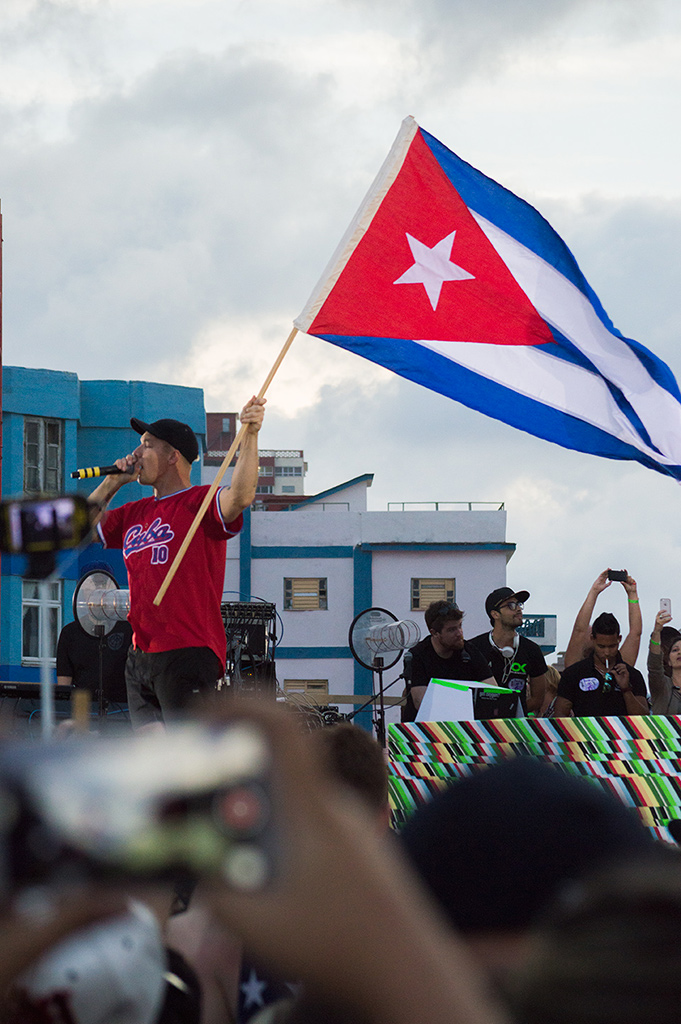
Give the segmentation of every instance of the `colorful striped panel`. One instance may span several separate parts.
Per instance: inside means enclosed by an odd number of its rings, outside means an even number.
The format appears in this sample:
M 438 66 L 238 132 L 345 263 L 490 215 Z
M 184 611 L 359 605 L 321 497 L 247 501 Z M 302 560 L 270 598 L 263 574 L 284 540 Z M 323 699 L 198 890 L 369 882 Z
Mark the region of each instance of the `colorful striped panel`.
M 389 726 L 390 794 L 394 825 L 399 828 L 416 807 L 452 782 L 486 766 L 515 756 L 535 756 L 549 761 L 565 772 L 590 779 L 633 809 L 657 838 L 672 841 L 665 824 L 672 818 L 681 818 L 681 716 L 637 716 L 628 718 L 576 719 L 521 719 L 436 723 L 409 723 Z

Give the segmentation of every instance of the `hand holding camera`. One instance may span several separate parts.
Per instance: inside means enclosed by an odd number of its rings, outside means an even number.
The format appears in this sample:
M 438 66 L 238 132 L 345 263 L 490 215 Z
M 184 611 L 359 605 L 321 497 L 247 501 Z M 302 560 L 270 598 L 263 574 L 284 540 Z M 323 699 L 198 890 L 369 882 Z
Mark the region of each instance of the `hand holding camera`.
M 216 728 L 195 723 L 122 739 L 10 744 L 0 750 L 0 800 L 4 809 L 0 851 L 0 882 L 5 896 L 27 888 L 136 878 L 144 881 L 173 879 L 180 872 L 194 877 L 213 873 L 235 888 L 249 890 L 265 885 L 274 872 L 275 842 L 269 780 L 270 760 L 267 744 L 255 728 L 244 723 Z

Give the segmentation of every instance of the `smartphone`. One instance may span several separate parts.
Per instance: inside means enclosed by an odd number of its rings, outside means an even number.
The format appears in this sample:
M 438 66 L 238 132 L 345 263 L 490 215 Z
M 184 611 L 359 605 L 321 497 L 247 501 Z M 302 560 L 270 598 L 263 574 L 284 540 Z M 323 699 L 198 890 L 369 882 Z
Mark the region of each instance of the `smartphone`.
M 628 579 L 628 574 L 627 570 L 624 569 L 620 570 L 608 570 L 608 579 L 612 581 L 618 581 L 623 582 Z
M 0 749 L 0 896 L 31 886 L 110 879 L 173 880 L 179 875 L 217 874 L 234 888 L 247 891 L 262 888 L 274 873 L 275 848 L 270 781 L 270 754 L 264 739 L 256 728 L 240 723 L 218 729 L 191 723 L 167 729 L 164 733 L 103 740 L 94 738 L 48 743 L 10 743 Z
M 660 601 L 660 611 L 666 612 L 671 616 L 671 599 L 666 598 L 662 598 Z

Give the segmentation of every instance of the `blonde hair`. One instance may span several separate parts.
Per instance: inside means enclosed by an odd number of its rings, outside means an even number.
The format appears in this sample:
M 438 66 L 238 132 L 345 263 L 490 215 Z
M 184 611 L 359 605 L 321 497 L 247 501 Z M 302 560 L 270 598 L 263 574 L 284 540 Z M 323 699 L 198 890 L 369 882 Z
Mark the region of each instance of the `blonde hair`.
M 555 694 L 557 690 L 561 677 L 559 672 L 555 666 L 548 666 L 546 674 L 546 688 Z

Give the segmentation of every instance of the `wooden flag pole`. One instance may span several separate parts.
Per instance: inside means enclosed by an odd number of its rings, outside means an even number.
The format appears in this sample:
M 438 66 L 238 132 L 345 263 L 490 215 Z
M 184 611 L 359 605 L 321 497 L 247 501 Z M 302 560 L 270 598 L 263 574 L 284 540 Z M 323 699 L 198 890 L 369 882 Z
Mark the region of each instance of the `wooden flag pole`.
M 188 547 L 202 520 L 234 455 L 245 432 L 248 428 L 248 424 L 242 424 L 234 440 L 221 465 L 216 476 L 199 509 L 154 599 L 153 604 L 159 606 L 172 580 L 180 565 Z M 271 369 L 257 396 L 263 398 L 280 366 L 298 331 L 294 326 Z

